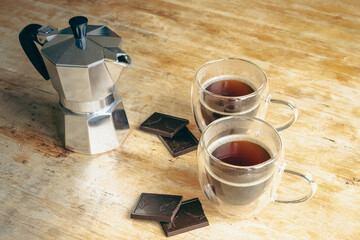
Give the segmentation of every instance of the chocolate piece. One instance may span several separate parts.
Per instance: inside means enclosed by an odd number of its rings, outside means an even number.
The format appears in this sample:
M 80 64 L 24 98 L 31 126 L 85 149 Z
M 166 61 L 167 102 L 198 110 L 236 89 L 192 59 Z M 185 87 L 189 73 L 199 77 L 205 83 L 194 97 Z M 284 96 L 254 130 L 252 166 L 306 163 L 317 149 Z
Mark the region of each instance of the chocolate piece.
M 178 195 L 171 195 L 148 193 L 142 193 L 137 204 L 135 208 L 131 214 L 131 218 L 136 219 L 155 220 L 160 221 L 171 222 L 179 208 L 183 197 Z
M 208 226 L 209 223 L 203 211 L 202 206 L 198 198 L 195 198 L 190 200 L 184 201 L 181 205 L 172 222 L 161 222 L 161 224 L 167 237 L 173 236 L 182 233 L 197 229 L 203 227 Z
M 169 138 L 161 136 L 159 136 L 160 139 L 165 146 L 172 155 L 174 157 L 176 157 L 189 152 L 196 150 L 198 143 L 198 141 L 194 136 L 189 130 L 187 127 L 185 127 L 179 131 L 173 138 Z
M 164 114 L 156 112 L 155 112 L 145 121 L 140 125 L 140 129 L 145 131 L 166 137 L 171 138 L 180 130 L 188 124 L 190 122 L 186 119 L 184 119 Z

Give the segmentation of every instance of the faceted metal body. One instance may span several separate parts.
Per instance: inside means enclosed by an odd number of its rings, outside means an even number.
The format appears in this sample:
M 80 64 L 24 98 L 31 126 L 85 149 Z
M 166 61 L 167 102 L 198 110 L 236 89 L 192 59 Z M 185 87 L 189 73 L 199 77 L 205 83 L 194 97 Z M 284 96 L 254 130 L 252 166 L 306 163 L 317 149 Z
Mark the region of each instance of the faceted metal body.
M 65 108 L 60 105 L 61 110 L 57 118 L 58 122 L 58 129 L 61 138 L 64 143 L 66 148 L 73 151 L 88 154 L 96 154 L 105 152 L 113 149 L 119 146 L 126 138 L 129 130 L 129 126 L 122 102 L 120 98 L 117 98 L 113 103 L 101 110 L 87 114 L 76 114 Z
M 105 152 L 118 147 L 126 137 L 129 130 L 129 126 L 128 122 L 121 98 L 118 93 L 116 87 L 116 83 L 124 67 L 131 65 L 131 61 L 128 55 L 119 48 L 121 41 L 121 37 L 117 35 L 105 26 L 92 26 L 87 26 L 86 49 L 83 50 L 76 47 L 74 38 L 70 28 L 62 29 L 56 37 L 51 36 L 51 40 L 44 43 L 41 53 L 50 77 L 53 86 L 59 95 L 59 102 L 61 111 L 58 117 L 58 125 L 59 133 L 64 142 L 65 147 L 73 151 L 88 154 L 95 154 Z M 46 39 L 46 27 L 38 36 L 39 40 Z

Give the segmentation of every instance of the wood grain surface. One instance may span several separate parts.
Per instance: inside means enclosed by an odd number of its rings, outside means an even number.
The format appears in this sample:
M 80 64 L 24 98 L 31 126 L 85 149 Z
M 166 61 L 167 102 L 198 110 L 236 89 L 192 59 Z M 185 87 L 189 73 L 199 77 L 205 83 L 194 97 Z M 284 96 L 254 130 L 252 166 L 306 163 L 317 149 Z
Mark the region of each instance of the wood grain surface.
M 130 219 L 130 213 L 142 191 L 183 195 L 185 200 L 199 196 L 210 223 L 209 227 L 172 237 L 174 239 L 359 239 L 360 225 L 360 11 L 359 0 L 269 0 L 220 1 L 210 0 L 156 0 L 150 1 L 110 0 L 98 1 L 1 0 L 0 12 L 0 239 L 166 239 L 158 222 Z M 190 119 L 189 128 L 197 138 L 201 137 L 191 113 L 190 90 L 196 69 L 205 62 L 222 57 L 237 57 L 252 61 L 264 69 L 270 80 L 270 90 L 273 96 L 294 100 L 299 110 L 299 118 L 291 128 L 281 133 L 285 143 L 285 153 L 289 168 L 312 172 L 318 184 L 318 192 L 307 202 L 291 205 L 272 203 L 258 216 L 236 221 L 221 216 L 204 196 L 198 183 L 196 171 L 196 151 L 173 158 L 156 136 L 139 130 L 139 125 L 155 111 Z M 63 148 L 56 130 L 54 114 L 57 110 L 57 95 L 50 82 L 42 79 L 25 56 L 18 41 L 18 34 L 25 25 L 32 23 L 55 26 L 60 29 L 67 27 L 68 19 L 76 15 L 85 15 L 92 25 L 106 25 L 123 37 L 122 48 L 133 58 L 133 66 L 125 70 L 119 81 L 119 90 L 124 102 L 131 127 L 130 135 L 122 146 L 108 153 L 90 156 L 74 153 Z M 286 110 L 273 106 L 268 109 L 267 121 L 275 123 L 286 118 Z M 284 178 L 279 191 L 281 195 L 301 191 L 302 184 L 291 184 L 290 179 Z

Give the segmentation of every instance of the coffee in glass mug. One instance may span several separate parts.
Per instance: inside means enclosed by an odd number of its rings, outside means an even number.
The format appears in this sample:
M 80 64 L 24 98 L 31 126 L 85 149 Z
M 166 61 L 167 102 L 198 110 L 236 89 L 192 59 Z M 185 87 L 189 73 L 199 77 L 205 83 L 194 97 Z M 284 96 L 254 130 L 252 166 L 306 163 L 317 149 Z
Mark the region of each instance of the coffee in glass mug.
M 197 151 L 198 173 L 200 185 L 206 196 L 220 212 L 228 216 L 240 218 L 250 216 L 258 212 L 270 202 L 274 202 L 293 203 L 302 202 L 310 198 L 316 192 L 316 185 L 309 173 L 303 174 L 293 170 L 285 169 L 284 153 L 282 140 L 276 129 L 263 120 L 255 118 L 251 118 L 239 116 L 231 116 L 222 118 L 214 121 L 205 128 L 202 134 Z M 301 177 L 308 181 L 310 187 L 308 193 L 301 198 L 288 201 L 279 200 L 276 193 L 283 172 Z
M 291 108 L 293 114 L 290 120 L 277 127 L 277 130 L 283 130 L 289 127 L 296 121 L 297 115 L 297 110 L 294 104 L 289 101 L 277 99 L 272 99 L 269 93 L 269 86 L 267 77 L 264 71 L 255 64 L 246 60 L 233 58 L 225 58 L 208 62 L 203 65 L 197 70 L 192 86 L 192 110 L 197 124 L 200 131 L 203 131 L 205 127 L 213 121 L 222 117 L 231 116 L 236 116 L 255 117 L 264 119 L 267 111 L 267 106 L 269 102 L 282 104 Z

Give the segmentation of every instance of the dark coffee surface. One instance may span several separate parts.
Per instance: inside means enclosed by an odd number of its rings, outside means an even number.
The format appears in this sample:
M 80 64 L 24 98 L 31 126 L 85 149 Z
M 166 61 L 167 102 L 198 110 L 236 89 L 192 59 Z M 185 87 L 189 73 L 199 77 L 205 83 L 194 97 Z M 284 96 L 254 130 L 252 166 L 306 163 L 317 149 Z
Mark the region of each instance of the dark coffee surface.
M 232 141 L 234 142 L 229 142 L 222 145 L 215 149 L 212 154 L 213 156 L 226 163 L 238 166 L 250 166 L 259 164 L 264 162 L 270 159 L 270 154 L 261 146 L 255 143 L 248 141 Z
M 180 130 L 186 126 L 189 122 L 187 119 L 184 119 L 164 114 L 156 112 L 155 112 L 146 120 L 140 125 L 140 129 L 155 134 L 166 137 L 171 138 Z
M 159 135 L 160 140 L 162 141 L 165 146 L 172 155 L 174 157 L 180 156 L 181 155 L 192 151 L 197 149 L 198 141 L 195 137 L 190 131 L 187 127 L 185 127 L 179 131 L 174 137 L 170 138 L 164 137 Z
M 208 220 L 205 215 L 202 207 L 201 203 L 198 198 L 195 198 L 190 200 L 184 201 L 181 205 L 172 222 L 160 222 L 165 232 L 168 237 L 183 233 L 203 227 L 208 226 L 209 224 Z
M 210 84 L 206 89 L 207 90 L 215 94 L 225 96 L 232 96 L 234 97 L 239 96 L 243 96 L 251 93 L 255 90 L 247 84 L 241 81 L 237 80 L 220 80 Z
M 135 208 L 131 214 L 131 218 L 136 219 L 154 220 L 158 221 L 171 222 L 179 208 L 183 197 L 178 195 L 155 194 L 153 193 L 142 193 L 137 204 Z

